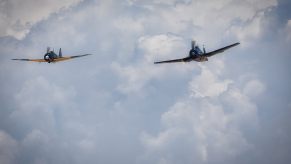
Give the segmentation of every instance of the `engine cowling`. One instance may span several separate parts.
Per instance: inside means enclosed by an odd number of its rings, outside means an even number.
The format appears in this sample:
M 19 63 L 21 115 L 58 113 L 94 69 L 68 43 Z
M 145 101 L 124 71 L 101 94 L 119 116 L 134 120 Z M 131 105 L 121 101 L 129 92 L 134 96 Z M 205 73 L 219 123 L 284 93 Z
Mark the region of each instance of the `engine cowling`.
M 189 52 L 189 56 L 194 57 L 196 54 L 195 50 L 193 49 L 192 48 Z
M 48 62 L 49 63 L 53 61 L 53 59 L 51 55 L 49 54 L 51 53 L 46 53 L 44 56 L 44 60 Z

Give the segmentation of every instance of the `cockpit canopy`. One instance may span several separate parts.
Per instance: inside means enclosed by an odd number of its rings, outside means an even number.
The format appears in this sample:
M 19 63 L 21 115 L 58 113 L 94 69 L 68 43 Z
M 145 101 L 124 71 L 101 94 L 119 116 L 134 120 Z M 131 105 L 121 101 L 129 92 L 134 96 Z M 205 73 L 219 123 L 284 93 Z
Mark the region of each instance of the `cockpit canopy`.
M 195 46 L 194 51 L 197 52 L 195 53 L 200 55 L 203 54 L 203 53 L 199 47 L 197 46 Z

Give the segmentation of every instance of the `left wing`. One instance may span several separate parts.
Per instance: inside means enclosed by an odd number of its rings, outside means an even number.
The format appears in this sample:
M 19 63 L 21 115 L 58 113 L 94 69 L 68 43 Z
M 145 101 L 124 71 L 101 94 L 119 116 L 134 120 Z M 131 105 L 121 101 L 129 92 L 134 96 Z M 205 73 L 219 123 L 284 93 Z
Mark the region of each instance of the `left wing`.
M 238 45 L 241 44 L 237 42 L 237 43 L 232 44 L 228 46 L 221 48 L 211 52 L 206 53 L 204 56 L 209 57 L 210 57 L 216 54 L 221 53 L 228 49 Z
M 10 59 L 13 60 L 26 61 L 39 62 L 48 62 L 46 60 L 42 59 Z
M 88 56 L 89 55 L 93 55 L 91 54 L 85 54 L 83 55 L 78 55 L 74 56 L 62 57 L 54 59 L 52 62 L 58 62 L 72 59 L 80 57 Z

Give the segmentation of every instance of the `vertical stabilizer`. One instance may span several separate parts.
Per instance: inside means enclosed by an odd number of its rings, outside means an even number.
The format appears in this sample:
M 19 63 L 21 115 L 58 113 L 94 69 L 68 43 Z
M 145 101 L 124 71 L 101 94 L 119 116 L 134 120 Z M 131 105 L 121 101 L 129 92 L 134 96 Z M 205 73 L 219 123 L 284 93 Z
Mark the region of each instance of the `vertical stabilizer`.
M 62 57 L 62 52 L 60 47 L 59 52 L 59 57 Z

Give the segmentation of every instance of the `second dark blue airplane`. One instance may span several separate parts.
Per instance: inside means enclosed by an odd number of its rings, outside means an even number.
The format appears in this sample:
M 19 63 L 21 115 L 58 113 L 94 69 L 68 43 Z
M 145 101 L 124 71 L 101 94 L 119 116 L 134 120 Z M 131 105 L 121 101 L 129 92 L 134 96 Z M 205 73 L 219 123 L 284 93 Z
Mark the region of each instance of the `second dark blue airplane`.
M 208 61 L 208 57 L 210 57 L 216 54 L 221 53 L 230 48 L 236 46 L 240 44 L 241 43 L 237 43 L 239 42 L 227 46 L 210 52 L 206 52 L 205 48 L 203 46 L 203 53 L 201 50 L 198 45 L 195 44 L 195 41 L 192 41 L 191 44 L 192 47 L 190 51 L 189 52 L 189 56 L 188 56 L 184 58 L 177 59 L 171 60 L 162 61 L 154 62 L 154 64 L 166 63 L 183 62 L 187 62 L 194 61 L 201 62 Z

